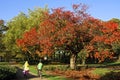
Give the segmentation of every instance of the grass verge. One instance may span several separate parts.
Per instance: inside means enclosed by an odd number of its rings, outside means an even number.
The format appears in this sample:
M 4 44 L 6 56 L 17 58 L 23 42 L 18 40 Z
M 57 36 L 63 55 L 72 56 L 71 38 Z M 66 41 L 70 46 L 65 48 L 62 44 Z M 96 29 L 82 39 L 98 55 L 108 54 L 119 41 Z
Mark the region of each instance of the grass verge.
M 102 76 L 106 74 L 107 73 L 111 72 L 112 71 L 106 68 L 97 68 L 91 72 L 94 74 L 96 74 Z
M 68 79 L 61 76 L 57 76 L 51 75 L 46 74 L 44 70 L 43 73 L 43 77 L 48 79 L 49 80 L 68 80 Z M 31 65 L 33 66 L 30 66 L 30 72 L 31 72 L 36 75 L 37 75 L 37 69 L 35 65 Z

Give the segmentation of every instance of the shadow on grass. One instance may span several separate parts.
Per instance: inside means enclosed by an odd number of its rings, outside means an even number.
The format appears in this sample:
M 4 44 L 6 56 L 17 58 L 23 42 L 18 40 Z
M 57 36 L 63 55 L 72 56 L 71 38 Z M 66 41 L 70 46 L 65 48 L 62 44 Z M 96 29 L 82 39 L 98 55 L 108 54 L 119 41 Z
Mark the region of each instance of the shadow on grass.
M 120 72 L 112 72 L 108 73 L 101 77 L 99 80 L 120 80 Z
M 110 67 L 115 66 L 120 66 L 120 62 L 110 62 L 112 63 L 107 63 L 95 64 L 88 64 L 88 67 L 97 68 L 102 68 L 108 67 L 112 66 Z
M 103 65 L 107 66 L 119 66 L 120 64 L 120 63 L 108 63 Z

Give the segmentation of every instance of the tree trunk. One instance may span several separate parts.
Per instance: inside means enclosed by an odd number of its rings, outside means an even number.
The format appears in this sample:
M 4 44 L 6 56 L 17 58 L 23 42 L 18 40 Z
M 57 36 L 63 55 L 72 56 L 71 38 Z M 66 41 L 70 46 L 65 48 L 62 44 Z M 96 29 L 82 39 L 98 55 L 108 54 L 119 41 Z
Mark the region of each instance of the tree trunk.
M 71 54 L 70 61 L 70 68 L 74 70 L 76 66 L 76 61 L 75 63 L 76 59 L 76 54 Z

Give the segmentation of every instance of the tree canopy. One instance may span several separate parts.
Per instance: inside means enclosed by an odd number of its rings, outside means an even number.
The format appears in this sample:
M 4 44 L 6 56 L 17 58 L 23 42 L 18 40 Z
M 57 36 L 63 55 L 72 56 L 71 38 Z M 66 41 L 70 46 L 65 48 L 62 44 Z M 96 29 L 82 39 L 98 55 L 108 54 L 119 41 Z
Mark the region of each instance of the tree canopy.
M 46 8 L 42 9 L 40 8 L 33 10 L 35 11 L 30 10 L 28 15 L 21 13 L 16 17 L 11 20 L 8 24 L 9 29 L 5 35 L 4 40 L 5 45 L 7 46 L 8 50 L 16 52 L 19 50 L 21 50 L 25 52 L 28 52 L 30 56 L 34 56 L 37 55 L 41 57 L 48 55 L 46 56 L 52 55 L 55 51 L 59 50 L 66 51 L 70 53 L 70 65 L 71 69 L 75 69 L 75 64 L 77 56 L 78 55 L 80 56 L 84 64 L 87 57 L 95 58 L 99 61 L 97 62 L 101 62 L 108 58 L 112 59 L 112 55 L 113 57 L 115 52 L 116 53 L 118 49 L 115 48 L 115 46 L 120 40 L 119 35 L 120 37 L 120 32 L 119 27 L 118 20 L 103 21 L 102 20 L 96 19 L 88 14 L 86 11 L 88 7 L 86 5 L 80 4 L 76 4 L 72 6 L 74 10 L 67 10 L 64 8 L 59 8 L 53 9 L 50 11 Z
M 37 27 L 41 21 L 42 20 L 46 17 L 42 14 L 45 12 L 49 12 L 48 11 L 47 7 L 43 8 L 37 8 L 33 10 L 28 9 L 30 10 L 28 10 L 28 14 L 26 14 L 22 12 L 20 13 L 15 17 L 8 22 L 7 23 L 7 27 L 8 25 L 9 29 L 6 33 L 4 38 L 3 39 L 4 43 L 7 48 L 7 50 L 13 53 L 19 52 L 21 50 L 17 47 L 16 43 L 16 39 L 22 38 L 22 36 L 24 33 L 24 32 L 28 31 L 33 27 Z

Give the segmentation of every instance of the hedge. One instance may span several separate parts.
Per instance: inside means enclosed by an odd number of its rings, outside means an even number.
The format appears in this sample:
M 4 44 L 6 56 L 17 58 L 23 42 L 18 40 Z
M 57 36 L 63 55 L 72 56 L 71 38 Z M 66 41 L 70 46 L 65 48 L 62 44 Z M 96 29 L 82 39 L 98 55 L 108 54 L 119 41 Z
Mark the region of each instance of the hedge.
M 6 65 L 0 65 L 0 80 L 11 80 L 16 77 L 16 75 L 17 69 L 14 67 Z

